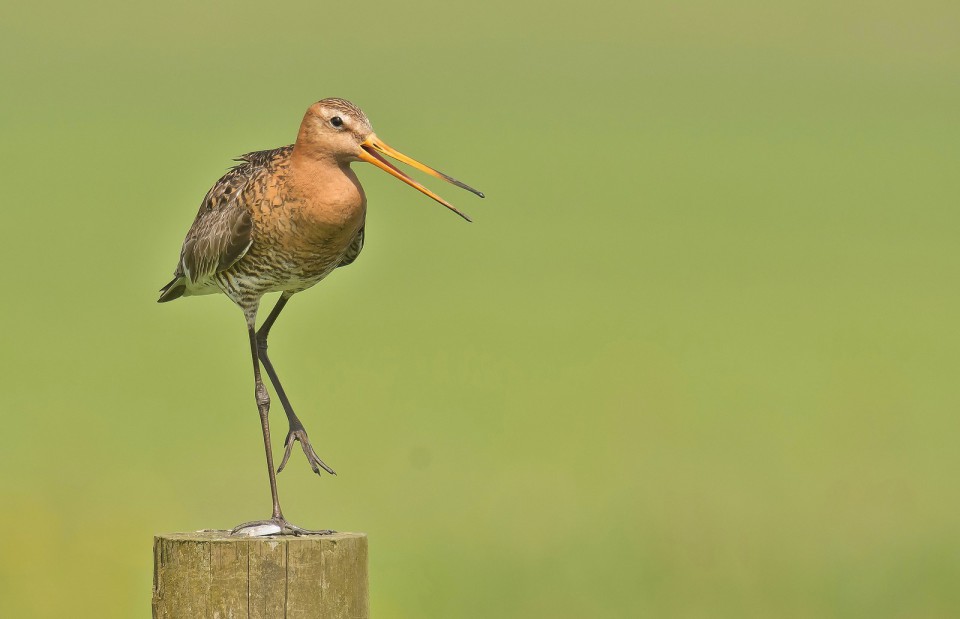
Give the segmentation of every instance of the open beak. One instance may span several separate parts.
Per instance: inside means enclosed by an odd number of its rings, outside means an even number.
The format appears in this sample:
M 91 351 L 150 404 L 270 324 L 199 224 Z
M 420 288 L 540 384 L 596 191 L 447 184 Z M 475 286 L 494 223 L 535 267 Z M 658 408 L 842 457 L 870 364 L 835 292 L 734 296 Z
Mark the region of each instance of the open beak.
M 407 175 L 385 159 L 382 155 L 386 155 L 416 168 L 426 173 L 469 191 L 482 198 L 485 197 L 483 193 L 453 178 L 419 162 L 390 147 L 375 135 L 372 134 L 361 143 L 360 159 L 370 163 L 392 175 L 440 203 L 469 222 L 473 220 L 468 216 L 440 197 Z

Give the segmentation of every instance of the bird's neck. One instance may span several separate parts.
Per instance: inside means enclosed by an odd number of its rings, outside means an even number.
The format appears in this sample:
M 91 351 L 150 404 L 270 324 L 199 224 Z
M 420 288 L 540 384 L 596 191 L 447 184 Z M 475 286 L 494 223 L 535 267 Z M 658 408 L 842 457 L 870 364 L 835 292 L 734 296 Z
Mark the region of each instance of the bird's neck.
M 309 141 L 299 136 L 297 140 L 294 144 L 290 156 L 291 165 L 305 168 L 308 167 L 341 167 L 341 164 L 336 157 L 322 149 L 312 145 Z

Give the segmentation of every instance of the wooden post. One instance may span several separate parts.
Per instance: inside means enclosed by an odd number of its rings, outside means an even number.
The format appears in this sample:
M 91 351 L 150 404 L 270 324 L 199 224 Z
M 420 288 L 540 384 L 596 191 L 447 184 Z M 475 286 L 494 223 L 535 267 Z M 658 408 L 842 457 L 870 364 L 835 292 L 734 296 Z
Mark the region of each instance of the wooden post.
M 340 533 L 324 536 L 229 537 L 225 530 L 161 535 L 154 538 L 153 618 L 161 619 L 368 619 L 367 537 L 362 533 Z

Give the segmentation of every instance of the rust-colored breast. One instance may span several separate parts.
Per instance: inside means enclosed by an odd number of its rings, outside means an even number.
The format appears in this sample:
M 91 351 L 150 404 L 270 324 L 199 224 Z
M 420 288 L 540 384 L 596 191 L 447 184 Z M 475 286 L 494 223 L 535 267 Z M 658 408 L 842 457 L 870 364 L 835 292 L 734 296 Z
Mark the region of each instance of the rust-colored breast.
M 240 199 L 247 206 L 252 218 L 252 243 L 244 256 L 219 276 L 220 286 L 232 298 L 251 297 L 274 291 L 300 291 L 317 283 L 339 265 L 355 242 L 363 226 L 365 214 L 365 197 L 357 179 L 349 168 L 313 166 L 296 166 L 287 154 L 271 160 L 262 173 L 253 175 L 244 187 Z
M 175 276 L 188 294 L 205 294 L 219 290 L 244 307 L 252 307 L 264 293 L 276 291 L 299 291 L 314 285 L 339 266 L 354 261 L 362 246 L 365 211 L 365 197 L 356 176 L 348 167 L 314 161 L 300 162 L 292 158 L 293 146 L 286 146 L 274 150 L 249 153 L 210 189 L 184 242 Z

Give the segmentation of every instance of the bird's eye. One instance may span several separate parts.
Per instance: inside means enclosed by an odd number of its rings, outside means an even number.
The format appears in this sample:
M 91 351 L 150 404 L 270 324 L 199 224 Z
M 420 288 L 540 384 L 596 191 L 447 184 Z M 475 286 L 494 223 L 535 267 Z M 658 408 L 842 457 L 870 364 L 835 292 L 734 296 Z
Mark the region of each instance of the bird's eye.
M 335 127 L 340 127 L 343 125 L 343 121 L 341 117 L 337 116 L 336 116 L 332 118 L 331 117 L 330 123 Z

